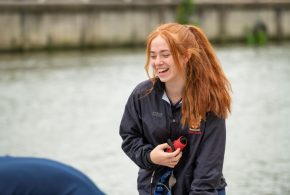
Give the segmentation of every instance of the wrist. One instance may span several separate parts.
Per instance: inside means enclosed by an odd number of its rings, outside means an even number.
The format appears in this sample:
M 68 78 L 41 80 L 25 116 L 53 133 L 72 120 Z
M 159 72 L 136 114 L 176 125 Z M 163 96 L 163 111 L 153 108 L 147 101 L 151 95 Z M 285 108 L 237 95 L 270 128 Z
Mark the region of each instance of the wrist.
M 152 164 L 156 164 L 152 161 L 152 155 L 151 157 L 152 150 L 148 152 L 147 151 L 146 157 L 148 162 Z

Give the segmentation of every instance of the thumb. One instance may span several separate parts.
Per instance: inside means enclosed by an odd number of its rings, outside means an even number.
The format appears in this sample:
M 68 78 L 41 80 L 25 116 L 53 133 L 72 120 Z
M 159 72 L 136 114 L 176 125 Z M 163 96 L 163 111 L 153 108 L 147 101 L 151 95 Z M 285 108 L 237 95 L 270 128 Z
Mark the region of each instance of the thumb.
M 163 143 L 163 144 L 158 145 L 159 148 L 163 150 L 164 150 L 169 147 L 170 147 L 167 143 Z
M 178 148 L 173 152 L 172 153 L 173 156 L 177 156 L 181 151 L 180 148 Z

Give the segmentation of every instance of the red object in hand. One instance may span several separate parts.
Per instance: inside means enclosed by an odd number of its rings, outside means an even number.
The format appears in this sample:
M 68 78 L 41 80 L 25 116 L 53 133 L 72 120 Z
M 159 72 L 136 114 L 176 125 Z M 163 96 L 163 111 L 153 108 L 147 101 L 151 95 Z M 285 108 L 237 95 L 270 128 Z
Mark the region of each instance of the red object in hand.
M 187 138 L 182 136 L 181 135 L 178 139 L 174 140 L 173 144 L 172 142 L 169 138 L 167 141 L 170 146 L 170 147 L 166 149 L 166 152 L 172 152 L 176 150 L 178 148 L 180 148 L 180 152 L 181 151 L 186 147 L 187 143 Z

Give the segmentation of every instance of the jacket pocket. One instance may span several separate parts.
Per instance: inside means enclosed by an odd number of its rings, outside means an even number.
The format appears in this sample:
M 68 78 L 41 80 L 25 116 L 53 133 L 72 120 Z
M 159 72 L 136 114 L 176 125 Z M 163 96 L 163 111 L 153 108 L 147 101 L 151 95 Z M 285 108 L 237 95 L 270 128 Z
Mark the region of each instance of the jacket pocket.
M 150 180 L 153 172 L 152 170 L 140 169 L 139 168 L 137 183 L 138 190 L 140 195 L 146 194 L 146 195 L 150 194 L 151 187 L 151 183 Z
M 191 187 L 191 186 L 193 179 L 193 172 L 191 168 L 187 170 L 185 175 L 184 176 L 184 186 L 183 186 L 187 194 L 189 194 Z

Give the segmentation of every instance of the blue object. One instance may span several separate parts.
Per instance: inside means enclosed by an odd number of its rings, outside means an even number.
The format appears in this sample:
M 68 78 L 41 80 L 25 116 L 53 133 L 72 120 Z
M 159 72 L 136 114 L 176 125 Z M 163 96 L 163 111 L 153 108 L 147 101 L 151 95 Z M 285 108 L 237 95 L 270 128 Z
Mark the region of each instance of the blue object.
M 168 184 L 170 176 L 171 176 L 172 173 L 173 175 L 173 169 L 167 169 L 164 174 L 160 177 L 159 182 L 156 184 L 154 192 L 154 195 L 171 195 L 171 190 Z
M 54 161 L 46 159 L 37 158 L 15 157 L 0 157 L 0 194 L 7 195 L 104 195 L 104 193 L 100 190 L 97 187 L 86 175 L 70 166 Z
M 224 188 L 220 190 L 218 190 L 218 195 L 226 195 L 225 188 Z
M 165 172 L 160 178 L 158 183 L 156 185 L 154 191 L 154 195 L 172 195 L 171 189 L 169 185 L 169 180 L 172 173 L 173 175 L 173 169 L 169 169 L 169 167 Z M 223 189 L 218 190 L 218 195 L 226 195 L 225 188 L 221 188 Z

